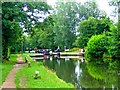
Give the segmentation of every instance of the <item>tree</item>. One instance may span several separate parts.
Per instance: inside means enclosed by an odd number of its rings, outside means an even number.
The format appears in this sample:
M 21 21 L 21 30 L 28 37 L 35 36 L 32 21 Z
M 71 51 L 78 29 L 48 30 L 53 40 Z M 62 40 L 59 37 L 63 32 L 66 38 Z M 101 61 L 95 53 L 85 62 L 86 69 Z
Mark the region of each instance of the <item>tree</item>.
M 116 7 L 114 11 L 116 12 L 114 12 L 117 16 L 118 14 L 118 21 L 116 25 L 112 25 L 111 28 L 111 32 L 112 30 L 111 34 L 110 41 L 109 40 L 110 44 L 110 45 L 108 50 L 110 54 L 113 58 L 116 58 L 120 59 L 120 28 L 119 30 L 120 26 L 120 1 L 118 0 L 112 0 L 109 2 L 110 6 L 115 6 Z M 117 8 L 118 8 L 118 9 L 117 10 Z
M 83 48 L 87 46 L 87 42 L 88 42 L 92 35 L 96 35 L 101 34 L 104 32 L 110 31 L 110 28 L 111 22 L 109 18 L 103 17 L 100 19 L 98 19 L 91 17 L 87 20 L 84 20 L 79 23 L 79 25 L 78 30 L 80 34 L 79 34 L 75 43 L 73 44 L 81 48 Z
M 117 20 L 120 19 L 120 13 L 119 15 L 120 11 L 120 1 L 118 0 L 110 0 L 109 3 L 109 5 L 113 7 L 114 8 L 113 11 L 112 15 L 116 21 L 117 18 Z
M 55 42 L 56 46 L 60 46 L 63 50 L 63 48 L 65 45 L 67 48 L 71 48 L 72 44 L 76 38 L 75 34 L 76 32 L 76 27 L 77 23 L 79 20 L 77 16 L 76 16 L 78 12 L 77 4 L 78 6 L 78 4 L 74 2 L 69 2 L 65 3 L 63 2 L 59 2 L 57 5 L 56 10 L 54 15 L 55 19 L 55 23 L 56 22 L 54 26 L 55 38 Z
M 97 6 L 96 2 L 92 2 L 94 1 L 90 2 L 87 2 L 82 5 L 81 3 L 73 2 L 59 2 L 57 3 L 54 15 L 55 15 L 54 17 L 56 21 L 55 26 L 54 24 L 55 39 L 55 43 L 56 45 L 61 47 L 62 49 L 64 46 L 68 46 L 66 47 L 69 48 L 73 47 L 72 45 L 73 43 L 76 39 L 77 28 L 80 21 L 87 19 L 88 19 L 88 17 L 92 16 L 96 18 L 100 17 L 102 13 L 102 15 L 103 15 L 102 11 L 99 10 Z
M 86 2 L 82 5 L 80 7 L 80 16 L 82 17 L 79 17 L 83 19 L 82 20 L 88 19 L 90 17 L 98 18 L 102 16 L 105 16 L 106 15 L 105 11 L 103 11 L 99 10 L 98 6 L 96 2 L 92 0 L 93 1 Z
M 14 5 L 17 4 L 12 2 L 10 4 L 6 2 L 5 1 L 2 5 L 2 29 L 3 43 L 3 57 L 4 59 L 8 59 L 7 55 L 8 53 L 8 48 L 9 48 L 13 45 L 14 45 L 15 42 L 16 44 L 17 39 L 20 38 L 20 37 L 22 33 L 21 27 L 19 25 L 18 21 L 21 21 L 20 15 L 21 17 L 23 14 L 20 9 L 21 8 L 16 8 L 18 7 Z M 19 14 L 19 18 L 18 16 Z
M 54 49 L 54 34 L 53 30 L 54 22 L 53 17 L 54 16 L 50 15 L 42 22 L 37 23 L 35 27 L 32 28 L 33 32 L 31 35 L 31 39 L 30 39 L 32 43 L 31 44 L 30 46 L 32 46 L 32 48 L 36 48 L 34 47 L 41 48 Z
M 111 58 L 115 58 L 120 59 L 120 29 L 118 29 L 119 26 L 117 25 L 119 24 L 111 26 L 111 32 L 112 30 L 111 35 L 109 39 L 110 46 L 108 48 L 109 54 L 113 57 Z
M 23 32 L 23 28 L 25 28 L 27 32 L 31 32 L 31 30 L 32 26 L 36 24 L 37 23 L 39 18 L 40 18 L 40 16 L 36 16 L 36 12 L 38 15 L 41 11 L 44 14 L 48 13 L 49 8 L 51 8 L 46 4 L 48 3 L 42 2 L 38 3 L 32 2 L 34 3 L 28 2 L 24 3 L 20 2 L 3 2 L 2 5 L 2 28 L 3 26 L 2 30 L 3 34 L 2 33 L 3 39 L 3 57 L 4 59 L 8 59 L 8 48 L 14 47 L 18 41 L 22 41 L 17 39 L 20 39 L 22 36 Z M 27 9 L 28 10 L 24 10 L 25 6 Z M 43 18 L 42 16 L 41 18 Z M 19 43 L 20 45 L 20 42 Z
M 22 11 L 26 12 L 24 13 L 27 14 L 26 17 L 25 21 L 21 22 L 20 24 L 24 26 L 26 32 L 30 33 L 30 35 L 32 31 L 32 27 L 36 25 L 38 23 L 44 21 L 44 19 L 48 16 L 46 15 L 50 14 L 50 11 L 48 11 L 52 9 L 51 6 L 50 6 L 45 2 L 38 2 L 40 3 L 36 2 L 27 2 L 25 3 L 21 3 L 23 4 L 19 7 L 23 10 Z M 24 8 L 27 8 L 25 11 Z

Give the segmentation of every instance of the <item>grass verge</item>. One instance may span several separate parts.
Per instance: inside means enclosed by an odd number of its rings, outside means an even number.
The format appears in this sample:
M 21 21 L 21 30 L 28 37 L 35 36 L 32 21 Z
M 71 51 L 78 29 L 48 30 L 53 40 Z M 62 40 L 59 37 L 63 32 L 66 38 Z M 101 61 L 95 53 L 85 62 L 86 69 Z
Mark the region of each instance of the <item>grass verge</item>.
M 16 81 L 15 79 L 16 85 L 16 87 L 19 88 L 74 88 L 74 87 L 71 83 L 67 83 L 64 81 L 60 79 L 56 76 L 55 72 L 53 72 L 45 67 L 44 67 L 42 62 L 37 62 L 33 61 L 27 54 L 25 55 L 23 55 L 27 57 L 27 58 L 31 63 L 31 67 L 28 67 L 27 63 L 24 67 L 23 65 L 23 68 L 18 71 L 16 75 Z M 39 76 L 36 80 L 35 77 L 35 72 L 36 70 L 39 71 Z
M 11 54 L 10 56 L 10 60 L 8 61 L 4 60 L 1 64 L 0 62 L 0 67 L 2 70 L 2 74 L 1 72 L 2 76 L 1 74 L 2 77 L 0 77 L 0 81 L 2 81 L 1 85 L 3 82 L 4 82 L 7 76 L 12 69 L 13 68 L 13 64 L 14 66 L 17 61 L 17 54 Z

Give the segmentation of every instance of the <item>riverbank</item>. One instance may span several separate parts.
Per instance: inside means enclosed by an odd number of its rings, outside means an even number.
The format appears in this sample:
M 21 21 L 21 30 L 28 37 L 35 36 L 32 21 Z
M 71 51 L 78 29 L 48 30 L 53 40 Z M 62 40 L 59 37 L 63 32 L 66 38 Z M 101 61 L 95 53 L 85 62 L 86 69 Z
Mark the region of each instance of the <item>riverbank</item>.
M 28 55 L 29 54 L 24 54 L 22 55 L 24 59 L 26 57 L 29 62 L 31 63 L 30 67 L 28 67 L 27 63 L 25 66 L 24 65 L 22 69 L 17 72 L 16 77 L 15 84 L 16 82 L 16 87 L 19 88 L 74 88 L 74 87 L 71 83 L 67 83 L 64 81 L 60 79 L 56 76 L 55 72 L 54 72 L 43 66 L 43 62 L 36 62 L 31 59 Z M 35 72 L 38 71 L 39 73 L 37 80 L 35 77 Z

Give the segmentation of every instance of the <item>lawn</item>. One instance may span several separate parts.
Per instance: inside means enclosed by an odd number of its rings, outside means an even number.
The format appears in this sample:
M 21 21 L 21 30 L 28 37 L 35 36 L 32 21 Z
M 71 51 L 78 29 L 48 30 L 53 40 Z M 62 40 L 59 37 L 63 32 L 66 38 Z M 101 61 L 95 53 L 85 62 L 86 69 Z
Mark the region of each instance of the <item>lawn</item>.
M 18 71 L 16 75 L 16 79 L 15 81 L 16 83 L 16 87 L 19 88 L 74 88 L 74 87 L 71 83 L 67 83 L 64 81 L 60 79 L 56 76 L 55 72 L 52 71 L 45 67 L 44 67 L 42 62 L 36 62 L 32 60 L 31 59 L 27 54 L 26 56 L 31 63 L 31 67 L 28 67 L 27 63 L 23 68 Z M 39 71 L 39 76 L 36 80 L 35 77 L 35 72 L 36 70 Z M 24 56 L 23 54 L 22 56 Z
M 0 81 L 2 81 L 0 84 L 1 85 L 5 80 L 7 76 L 12 69 L 16 62 L 17 62 L 16 58 L 17 60 L 17 54 L 12 54 L 10 55 L 10 59 L 11 60 L 7 61 L 6 60 L 1 63 L 0 64 L 0 68 L 2 69 L 2 73 L 0 73 L 0 76 L 3 76 L 1 77 L 0 78 Z

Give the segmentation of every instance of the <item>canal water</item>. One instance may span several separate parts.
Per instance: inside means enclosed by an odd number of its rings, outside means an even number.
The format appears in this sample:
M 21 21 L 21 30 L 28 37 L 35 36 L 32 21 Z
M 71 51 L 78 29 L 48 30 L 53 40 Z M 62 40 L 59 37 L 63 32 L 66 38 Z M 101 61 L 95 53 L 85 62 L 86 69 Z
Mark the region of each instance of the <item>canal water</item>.
M 47 57 L 31 57 L 34 59 L 38 61 L 39 61 L 43 62 L 45 66 L 54 71 L 55 71 L 57 76 L 61 79 L 67 82 L 67 83 L 71 83 L 76 86 L 74 87 L 81 88 L 103 88 L 101 89 L 111 88 L 111 90 L 116 90 L 120 89 L 120 62 L 118 61 L 119 62 L 104 63 L 100 63 L 92 62 L 86 63 L 82 57 L 72 56 L 71 57 L 69 56 L 57 58 L 58 57 L 45 56 Z

